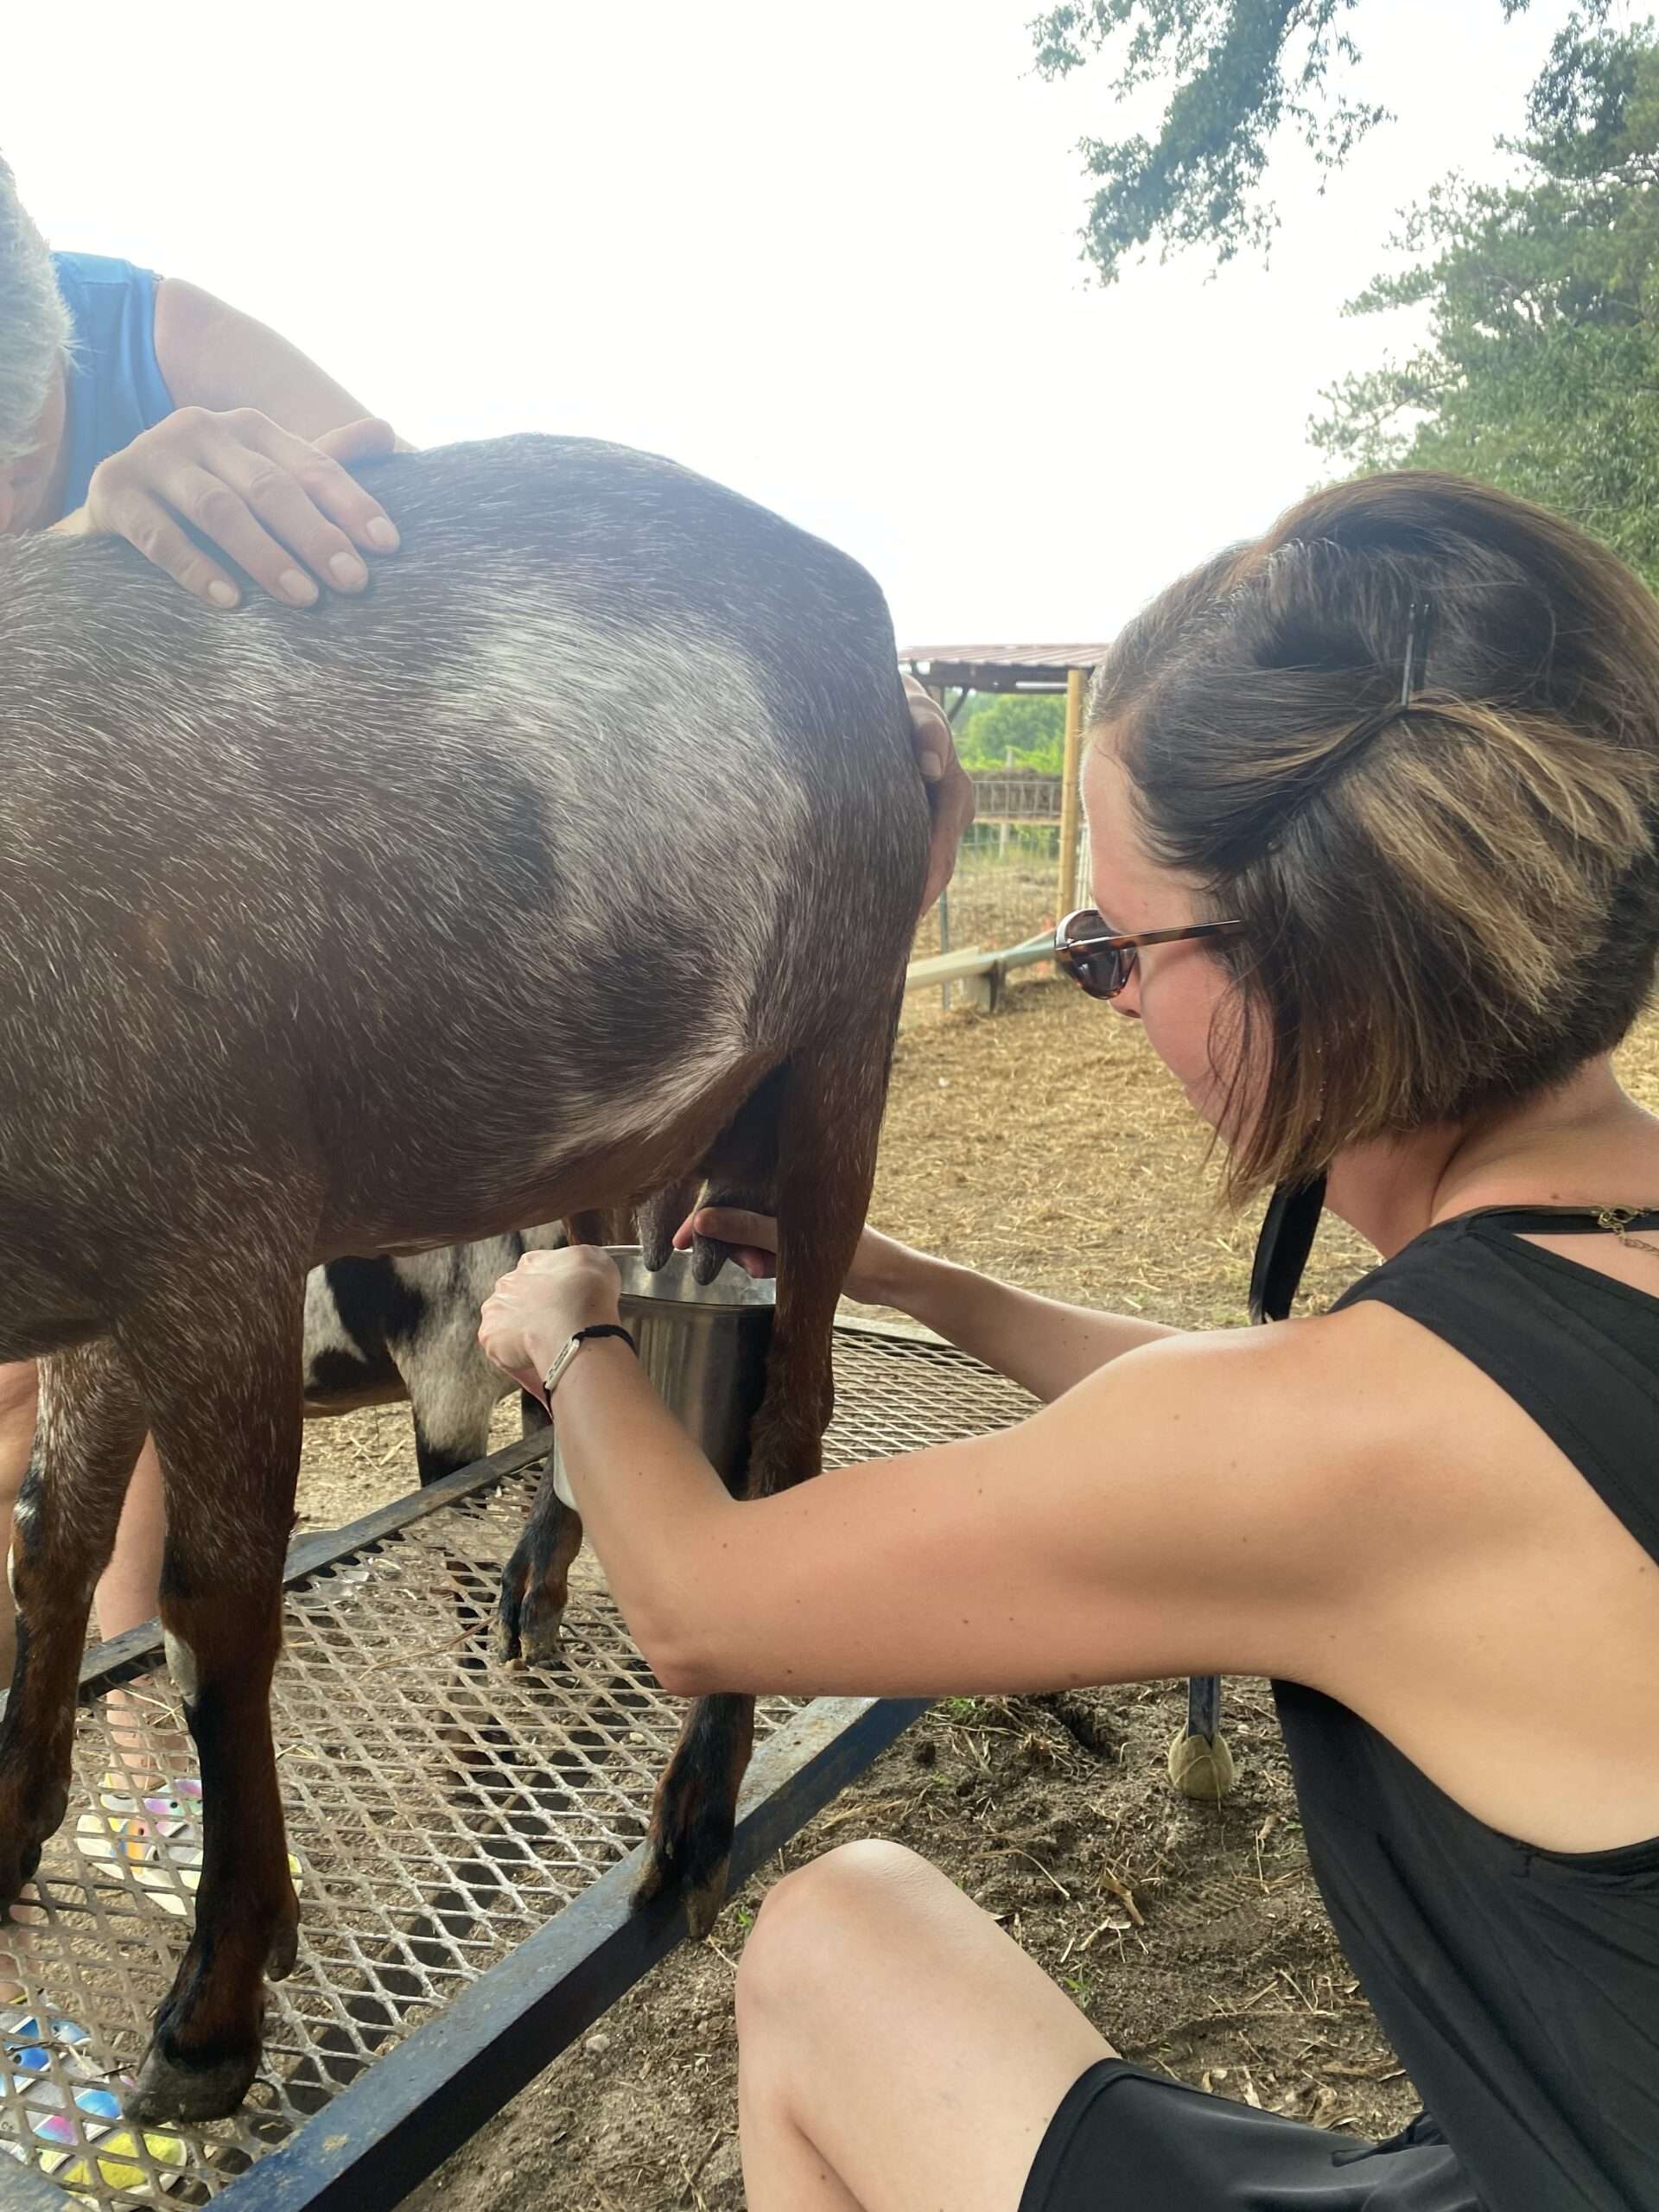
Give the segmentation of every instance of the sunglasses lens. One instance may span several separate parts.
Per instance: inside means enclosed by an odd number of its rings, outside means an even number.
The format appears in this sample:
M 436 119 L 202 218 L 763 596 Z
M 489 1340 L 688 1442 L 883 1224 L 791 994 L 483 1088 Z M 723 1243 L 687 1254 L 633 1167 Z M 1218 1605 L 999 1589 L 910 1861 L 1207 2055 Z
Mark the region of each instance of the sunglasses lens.
M 1085 992 L 1096 998 L 1109 998 L 1120 992 L 1128 978 L 1132 953 L 1109 948 L 1084 949 L 1090 940 L 1110 934 L 1100 915 L 1092 910 L 1085 910 L 1071 918 L 1063 943 L 1064 965 Z
M 1118 995 L 1127 981 L 1132 954 L 1118 950 L 1104 950 L 1089 955 L 1084 957 L 1084 986 L 1092 996 L 1109 999 Z

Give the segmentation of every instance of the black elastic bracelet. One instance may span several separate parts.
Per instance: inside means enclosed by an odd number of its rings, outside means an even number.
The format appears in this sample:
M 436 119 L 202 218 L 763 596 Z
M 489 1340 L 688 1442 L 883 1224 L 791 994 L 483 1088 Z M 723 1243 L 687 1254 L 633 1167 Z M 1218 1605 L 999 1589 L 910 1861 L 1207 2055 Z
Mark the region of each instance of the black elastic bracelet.
M 573 1333 L 570 1342 L 574 1344 L 602 1338 L 619 1338 L 626 1342 L 630 1349 L 638 1357 L 638 1344 L 629 1329 L 619 1324 L 591 1325 Z
M 595 1338 L 619 1338 L 625 1341 L 638 1357 L 638 1346 L 631 1332 L 618 1323 L 589 1325 L 575 1332 L 566 1341 L 557 1357 L 543 1375 L 542 1395 L 550 1410 L 553 1392 L 583 1342 Z

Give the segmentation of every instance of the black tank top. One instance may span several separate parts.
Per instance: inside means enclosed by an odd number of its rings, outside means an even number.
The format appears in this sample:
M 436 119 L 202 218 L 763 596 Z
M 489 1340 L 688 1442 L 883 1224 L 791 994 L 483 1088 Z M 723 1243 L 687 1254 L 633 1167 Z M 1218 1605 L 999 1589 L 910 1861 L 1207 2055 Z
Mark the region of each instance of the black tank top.
M 1377 1731 L 1337 1701 L 1292 1682 L 1274 1685 L 1314 1872 L 1344 1950 L 1396 2052 L 1491 2212 L 1659 2212 L 1659 1838 L 1608 1851 L 1569 1854 L 1530 1847 L 1485 1825 L 1455 1803 Z M 1376 1299 L 1422 1325 L 1497 1382 L 1553 1440 L 1649 1555 L 1659 1560 L 1659 1300 L 1524 1241 L 1528 1236 L 1596 1231 L 1596 1216 L 1580 1210 L 1502 1208 L 1466 1215 L 1434 1226 L 1353 1287 L 1334 1309 Z M 1645 1707 L 1655 1688 L 1644 1676 L 1628 1688 Z M 1659 1227 L 1658 1210 L 1630 1221 L 1638 1231 Z

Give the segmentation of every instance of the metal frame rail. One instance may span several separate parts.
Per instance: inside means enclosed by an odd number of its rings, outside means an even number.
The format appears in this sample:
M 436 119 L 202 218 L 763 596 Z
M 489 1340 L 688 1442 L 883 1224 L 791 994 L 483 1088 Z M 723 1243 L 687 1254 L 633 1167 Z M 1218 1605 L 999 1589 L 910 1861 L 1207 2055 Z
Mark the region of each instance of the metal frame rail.
M 216 2201 L 253 2212 L 388 2212 L 685 1938 L 683 1909 L 662 1905 L 636 1914 L 628 1902 L 641 1855 L 636 1851 L 329 2103 L 306 2127 L 231 2183 Z M 762 1747 L 747 1776 L 732 1858 L 732 1892 L 856 1777 L 925 1708 L 921 1700 L 819 1700 Z M 48 2182 L 54 2212 L 63 2212 L 63 2196 Z

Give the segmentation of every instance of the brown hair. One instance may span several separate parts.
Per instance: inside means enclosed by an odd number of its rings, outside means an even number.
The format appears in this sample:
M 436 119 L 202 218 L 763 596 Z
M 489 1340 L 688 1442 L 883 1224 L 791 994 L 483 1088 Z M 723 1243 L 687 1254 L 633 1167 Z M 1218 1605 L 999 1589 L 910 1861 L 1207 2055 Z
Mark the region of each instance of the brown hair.
M 1118 639 L 1090 696 L 1090 721 L 1109 725 L 1132 785 L 1141 838 L 1154 859 L 1197 880 L 1211 914 L 1247 925 L 1216 950 L 1238 983 L 1223 1009 L 1239 1024 L 1235 1099 L 1252 1065 L 1264 1069 L 1263 1095 L 1241 1119 L 1225 1178 L 1230 1198 L 1316 1173 L 1349 1144 L 1492 1111 L 1557 1084 L 1623 1037 L 1649 993 L 1659 935 L 1659 874 L 1653 844 L 1659 793 L 1659 602 L 1612 554 L 1555 515 L 1489 487 L 1436 474 L 1400 472 L 1315 493 L 1256 542 L 1218 556 L 1164 592 Z

